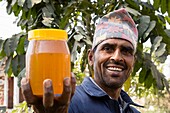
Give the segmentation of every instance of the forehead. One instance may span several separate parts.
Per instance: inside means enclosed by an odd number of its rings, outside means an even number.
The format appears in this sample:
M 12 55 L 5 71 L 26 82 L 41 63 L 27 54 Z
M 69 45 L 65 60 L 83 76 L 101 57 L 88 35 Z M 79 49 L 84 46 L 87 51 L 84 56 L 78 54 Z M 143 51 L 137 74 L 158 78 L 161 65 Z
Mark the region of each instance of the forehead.
M 111 44 L 121 46 L 128 46 L 133 48 L 133 46 L 129 41 L 122 39 L 118 38 L 120 39 L 116 38 L 111 38 L 107 39 L 101 42 L 98 46 L 101 46 L 107 44 Z

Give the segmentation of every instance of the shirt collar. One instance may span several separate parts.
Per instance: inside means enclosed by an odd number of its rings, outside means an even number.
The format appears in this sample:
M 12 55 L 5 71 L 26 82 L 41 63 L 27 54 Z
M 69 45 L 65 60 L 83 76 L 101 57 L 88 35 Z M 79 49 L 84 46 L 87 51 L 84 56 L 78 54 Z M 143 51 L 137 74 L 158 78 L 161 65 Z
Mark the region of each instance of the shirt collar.
M 91 80 L 88 76 L 86 79 L 85 77 L 81 85 L 84 89 L 86 93 L 90 95 L 91 96 L 100 97 L 108 95 L 96 84 L 94 80 L 93 81 L 91 77 Z
M 81 85 L 85 91 L 85 92 L 91 96 L 98 97 L 108 96 L 106 92 L 98 86 L 92 78 L 88 77 L 84 78 L 84 79 Z M 135 103 L 134 103 L 127 93 L 124 91 L 122 89 L 120 94 L 121 98 L 119 98 L 129 104 L 133 104 L 132 105 L 143 107 L 139 105 Z

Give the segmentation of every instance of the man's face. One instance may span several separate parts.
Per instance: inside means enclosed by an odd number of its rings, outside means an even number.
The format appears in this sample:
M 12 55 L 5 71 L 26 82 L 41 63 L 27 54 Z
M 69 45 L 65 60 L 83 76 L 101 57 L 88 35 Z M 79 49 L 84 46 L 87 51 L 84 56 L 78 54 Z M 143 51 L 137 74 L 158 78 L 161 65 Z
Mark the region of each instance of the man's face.
M 134 49 L 131 43 L 125 40 L 119 39 L 115 39 L 115 38 L 113 39 L 108 39 L 104 41 L 97 46 L 95 51 L 91 51 L 89 54 L 89 61 L 90 65 L 93 65 L 94 71 L 94 79 L 95 81 L 100 87 L 105 88 L 120 88 L 128 78 L 129 77 L 133 67 L 134 61 Z

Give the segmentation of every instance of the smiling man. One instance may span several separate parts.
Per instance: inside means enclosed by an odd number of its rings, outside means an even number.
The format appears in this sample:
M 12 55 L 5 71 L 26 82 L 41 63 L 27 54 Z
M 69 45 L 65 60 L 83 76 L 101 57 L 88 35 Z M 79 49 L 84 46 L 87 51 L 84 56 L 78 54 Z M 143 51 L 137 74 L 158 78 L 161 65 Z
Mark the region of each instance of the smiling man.
M 40 113 L 101 113 L 140 113 L 132 106 L 140 106 L 133 102 L 126 92 L 121 89 L 123 85 L 130 75 L 132 71 L 135 61 L 135 55 L 137 44 L 138 36 L 138 32 L 135 24 L 131 17 L 124 8 L 117 10 L 102 17 L 96 27 L 94 35 L 92 48 L 93 49 L 89 50 L 88 57 L 89 64 L 93 67 L 94 73 L 94 78 L 89 77 L 85 78 L 81 85 L 75 88 L 75 78 L 73 77 L 72 79 L 66 78 L 64 81 L 64 85 L 63 94 L 59 97 L 53 94 L 53 89 L 51 80 L 44 80 L 44 93 L 43 98 L 34 96 L 31 91 L 29 84 L 29 79 L 22 79 L 22 88 L 25 99 L 27 103 L 33 105 L 35 112 Z M 72 98 L 71 94 L 74 94 Z
M 74 95 L 71 101 L 71 104 L 69 109 L 69 113 L 140 113 L 135 108 L 130 105 L 140 106 L 133 102 L 127 94 L 121 89 L 123 85 L 130 75 L 132 71 L 134 65 L 135 59 L 135 54 L 137 43 L 138 34 L 136 26 L 134 22 L 130 16 L 125 9 L 120 9 L 103 16 L 100 20 L 96 27 L 92 48 L 89 52 L 88 58 L 90 66 L 93 66 L 94 72 L 94 79 L 90 78 L 85 78 L 82 84 L 78 86 Z

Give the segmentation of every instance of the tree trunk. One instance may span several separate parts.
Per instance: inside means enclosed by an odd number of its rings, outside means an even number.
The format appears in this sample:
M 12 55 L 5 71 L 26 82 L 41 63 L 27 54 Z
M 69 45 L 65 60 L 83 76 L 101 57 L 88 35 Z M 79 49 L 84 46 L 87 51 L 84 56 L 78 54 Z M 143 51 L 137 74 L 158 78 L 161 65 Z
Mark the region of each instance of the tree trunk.
M 13 85 L 14 81 L 13 77 L 9 77 L 11 78 L 8 78 L 8 106 L 6 107 L 10 108 L 13 108 Z

